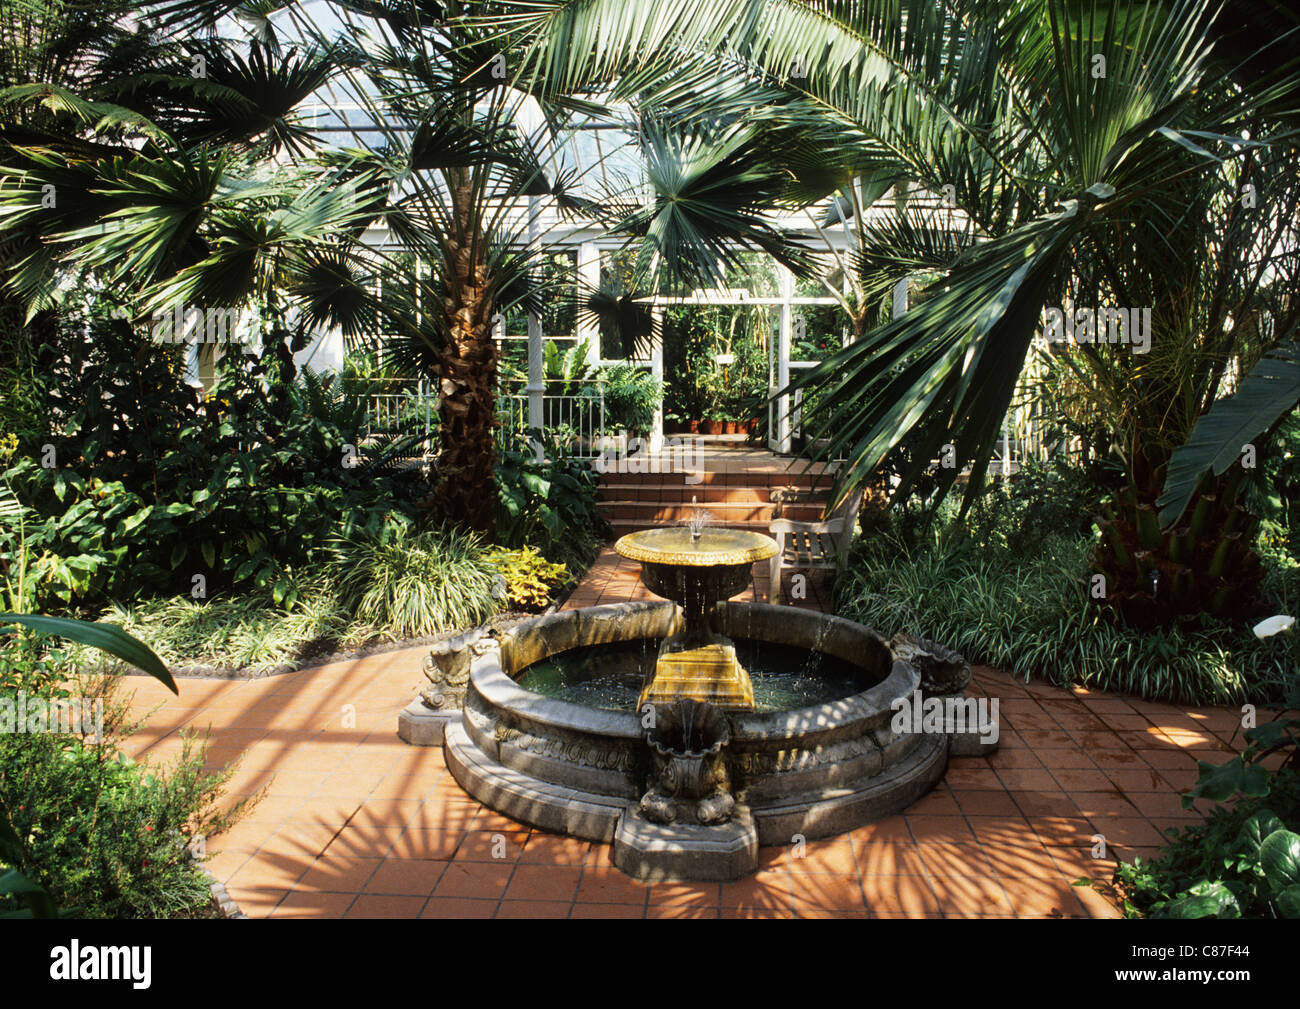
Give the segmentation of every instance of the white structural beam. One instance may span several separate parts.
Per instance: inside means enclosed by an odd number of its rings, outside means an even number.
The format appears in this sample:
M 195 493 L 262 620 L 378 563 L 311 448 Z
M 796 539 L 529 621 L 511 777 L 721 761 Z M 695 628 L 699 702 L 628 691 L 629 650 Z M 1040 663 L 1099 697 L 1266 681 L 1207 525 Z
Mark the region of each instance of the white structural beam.
M 663 308 L 653 308 L 652 313 L 652 345 L 650 363 L 651 376 L 660 384 L 661 390 L 664 377 L 664 342 L 665 312 Z M 659 454 L 663 448 L 663 398 L 662 393 L 657 400 L 650 437 L 650 453 Z
M 695 294 L 682 296 L 660 295 L 637 299 L 638 302 L 659 306 L 694 305 L 717 307 L 740 306 L 778 306 L 783 304 L 800 305 L 841 305 L 841 300 L 833 297 L 825 296 L 803 296 L 777 297 L 721 295 L 705 295 Z
M 577 291 L 580 298 L 583 291 L 593 290 L 600 285 L 600 251 L 595 242 L 587 241 L 579 245 L 577 253 Z M 587 364 L 593 368 L 600 367 L 601 352 L 599 327 L 596 320 L 579 312 L 576 327 L 576 336 L 579 342 L 588 340 Z
M 528 426 L 539 430 L 544 428 L 544 396 L 545 390 L 542 322 L 540 315 L 530 311 L 527 319 L 528 341 Z M 541 210 L 541 198 L 535 196 L 529 198 L 528 240 L 531 254 L 536 255 L 540 252 L 538 221 Z M 542 448 L 540 444 L 535 447 L 540 459 Z
M 777 387 L 783 391 L 790 382 L 790 358 L 793 321 L 793 311 L 795 280 L 792 272 L 783 265 L 778 264 L 778 270 L 781 296 L 777 350 Z M 777 451 L 786 455 L 792 451 L 790 401 L 789 395 L 783 392 L 777 401 Z

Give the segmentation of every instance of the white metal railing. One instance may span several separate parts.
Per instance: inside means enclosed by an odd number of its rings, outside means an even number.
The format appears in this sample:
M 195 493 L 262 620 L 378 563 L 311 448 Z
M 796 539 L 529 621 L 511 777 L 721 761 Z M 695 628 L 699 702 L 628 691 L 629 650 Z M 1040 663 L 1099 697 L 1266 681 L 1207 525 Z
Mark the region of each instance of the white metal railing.
M 366 394 L 366 426 L 363 437 L 368 438 L 378 431 L 422 432 L 426 437 L 437 424 L 437 402 L 427 379 L 410 380 L 404 379 L 373 379 L 372 383 L 381 389 Z
M 543 393 L 541 397 L 541 430 L 559 441 L 574 455 L 591 458 L 600 454 L 607 421 L 603 383 L 592 383 L 573 393 Z M 526 431 L 533 426 L 530 422 L 530 394 L 526 392 L 501 392 L 496 402 L 501 425 L 499 434 L 503 440 Z
M 592 457 L 598 455 L 607 420 L 603 383 L 591 383 L 574 393 L 543 393 L 541 397 L 541 429 L 560 440 L 576 455 Z M 438 403 L 431 384 L 426 378 L 417 381 L 391 380 L 390 388 L 366 394 L 366 439 L 380 431 L 420 431 L 427 437 L 438 425 Z M 527 431 L 530 426 L 530 398 L 528 392 L 500 391 L 497 398 L 497 410 L 502 440 Z

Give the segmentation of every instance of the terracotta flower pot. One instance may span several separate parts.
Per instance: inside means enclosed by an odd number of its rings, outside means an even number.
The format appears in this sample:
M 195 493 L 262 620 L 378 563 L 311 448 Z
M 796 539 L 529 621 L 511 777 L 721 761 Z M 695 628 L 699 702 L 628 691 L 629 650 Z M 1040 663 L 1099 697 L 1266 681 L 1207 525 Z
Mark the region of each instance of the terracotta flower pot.
M 701 422 L 701 429 L 704 434 L 709 435 L 714 435 L 721 434 L 723 430 L 722 422 L 717 420 L 705 420 Z
M 689 433 L 698 434 L 699 432 L 700 421 L 697 419 L 693 419 L 689 421 Z
M 728 420 L 724 422 L 724 433 L 729 434 L 733 434 L 737 433 L 737 422 L 733 420 Z

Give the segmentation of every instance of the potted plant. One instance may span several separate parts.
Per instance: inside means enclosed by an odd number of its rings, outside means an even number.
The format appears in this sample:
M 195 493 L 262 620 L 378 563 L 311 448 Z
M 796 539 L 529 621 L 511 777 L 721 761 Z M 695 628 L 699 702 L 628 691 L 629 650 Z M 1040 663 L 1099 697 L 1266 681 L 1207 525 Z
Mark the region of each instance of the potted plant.
M 623 362 L 603 370 L 601 376 L 605 382 L 604 399 L 606 429 L 626 431 L 630 437 L 645 437 L 650 433 L 656 410 L 662 399 L 663 386 L 647 372 Z
M 741 396 L 735 406 L 734 414 L 738 422 L 738 431 L 752 438 L 760 428 L 761 420 L 766 418 L 767 404 L 766 390 L 756 389 Z

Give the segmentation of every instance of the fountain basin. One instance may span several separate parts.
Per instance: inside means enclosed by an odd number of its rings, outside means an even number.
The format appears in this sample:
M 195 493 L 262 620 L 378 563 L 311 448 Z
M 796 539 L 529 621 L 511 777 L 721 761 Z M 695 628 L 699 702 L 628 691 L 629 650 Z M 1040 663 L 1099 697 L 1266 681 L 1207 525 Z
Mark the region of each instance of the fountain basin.
M 462 719 L 447 726 L 443 743 L 447 765 L 463 790 L 495 810 L 531 826 L 614 845 L 614 863 L 640 879 L 735 879 L 756 869 L 757 847 L 835 835 L 899 811 L 924 794 L 942 775 L 949 753 L 948 735 L 893 728 L 895 701 L 914 696 L 922 680 L 915 666 L 895 655 L 887 641 L 867 627 L 833 616 L 766 604 L 725 602 L 715 608 L 719 632 L 736 638 L 796 647 L 842 659 L 861 670 L 863 688 L 848 696 L 791 710 L 730 713 L 725 760 L 737 807 L 727 823 L 719 825 L 648 823 L 639 805 L 654 770 L 641 713 L 600 708 L 546 697 L 515 682 L 529 666 L 581 646 L 670 638 L 682 630 L 682 611 L 670 602 L 616 604 L 556 613 L 525 622 L 482 648 L 472 659 Z
M 615 547 L 619 555 L 645 563 L 693 568 L 726 567 L 742 566 L 747 569 L 753 563 L 773 557 L 778 547 L 773 539 L 760 533 L 714 526 L 708 526 L 697 532 L 687 525 L 649 529 L 628 534 L 620 538 Z
M 656 663 L 658 642 L 645 640 L 583 647 L 556 655 L 528 667 L 515 681 L 522 687 L 553 698 L 578 704 L 620 711 L 640 711 L 638 701 L 647 678 L 653 674 Z M 811 657 L 806 648 L 738 638 L 734 641 L 737 659 L 750 674 L 754 686 L 754 712 L 791 710 L 837 700 L 855 694 L 874 684 L 859 667 L 821 652 Z

